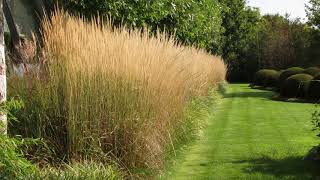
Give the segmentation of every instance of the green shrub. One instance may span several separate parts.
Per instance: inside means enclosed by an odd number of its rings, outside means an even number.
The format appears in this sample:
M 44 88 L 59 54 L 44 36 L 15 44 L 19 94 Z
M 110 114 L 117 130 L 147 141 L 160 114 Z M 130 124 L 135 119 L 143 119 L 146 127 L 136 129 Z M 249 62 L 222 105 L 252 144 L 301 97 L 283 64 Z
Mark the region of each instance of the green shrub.
M 320 75 L 318 75 L 311 81 L 310 82 L 308 88 L 308 92 L 307 94 L 309 99 L 320 100 Z
M 278 72 L 275 70 L 265 69 L 261 69 L 263 70 L 259 70 L 255 75 L 253 84 L 257 86 L 272 87 L 276 86 L 278 81 L 279 76 L 279 72 Z
M 320 137 L 320 110 L 316 110 L 316 111 L 312 113 L 312 121 L 311 121 L 315 128 L 315 129 L 313 130 L 318 131 L 319 134 L 316 136 Z
M 265 85 L 267 87 L 277 87 L 278 81 L 279 81 L 280 73 L 280 72 L 275 71 L 273 72 L 269 72 L 271 73 L 267 74 Z
M 23 157 L 25 156 L 21 149 L 24 149 L 21 147 L 33 142 L 34 140 L 23 139 L 15 138 L 9 138 L 5 136 L 0 136 L 0 179 L 7 180 L 23 180 L 28 179 L 32 180 L 49 179 L 68 179 L 66 180 L 87 179 L 97 180 L 104 179 L 123 179 L 123 175 L 121 174 L 119 169 L 114 166 L 110 165 L 105 165 L 101 163 L 90 162 L 84 161 L 86 162 L 72 163 L 69 165 L 62 166 L 61 168 L 53 168 L 51 167 L 45 168 L 40 171 L 38 167 Z
M 258 71 L 255 73 L 255 74 L 253 82 L 253 85 L 259 86 L 263 86 L 264 79 L 266 71 L 268 71 L 267 69 L 263 69 Z
M 287 79 L 288 78 L 293 75 L 303 73 L 304 69 L 299 67 L 291 67 L 293 68 L 289 68 L 285 70 L 280 74 L 279 81 L 279 86 L 281 87 Z
M 306 74 L 298 74 L 290 76 L 286 81 L 285 81 L 281 87 L 281 92 L 280 90 L 281 96 L 290 98 L 293 97 L 304 97 L 306 93 L 306 88 L 308 85 L 308 83 L 314 78 L 310 75 Z
M 29 139 L 15 138 L 11 138 L 2 134 L 4 132 L 0 132 L 0 179 L 34 179 L 33 177 L 39 173 L 38 168 L 25 158 L 26 156 L 26 151 L 30 146 L 37 145 L 40 140 L 36 139 Z M 24 102 L 19 98 L 11 98 L 11 99 L 0 105 L 0 112 L 5 112 L 7 115 L 8 123 L 10 124 L 17 121 L 17 118 L 13 115 L 15 111 L 17 111 L 24 107 Z M 2 129 L 3 123 L 0 121 L 1 131 Z
M 303 72 L 303 73 L 308 74 L 314 77 L 318 75 L 319 73 L 320 75 L 320 68 L 316 67 L 312 67 L 305 69 Z
M 25 141 L 12 138 L 9 138 L 4 136 L 0 136 L 0 179 L 30 179 L 38 173 L 38 171 L 37 167 L 23 157 L 24 155 L 22 151 L 21 153 L 20 146 L 24 144 L 24 142 Z

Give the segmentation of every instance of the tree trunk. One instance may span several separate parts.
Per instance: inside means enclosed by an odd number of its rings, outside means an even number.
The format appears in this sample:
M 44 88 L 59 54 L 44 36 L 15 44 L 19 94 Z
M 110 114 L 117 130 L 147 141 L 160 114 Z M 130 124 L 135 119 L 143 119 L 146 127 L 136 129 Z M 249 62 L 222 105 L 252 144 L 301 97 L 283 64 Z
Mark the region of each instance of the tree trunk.
M 7 0 L 2 0 L 3 2 L 3 14 L 7 22 L 8 27 L 11 35 L 11 38 L 12 44 L 9 45 L 12 45 L 12 49 L 9 49 L 13 51 L 13 52 L 11 53 L 16 54 L 17 58 L 12 58 L 11 60 L 16 64 L 23 63 L 22 59 L 17 48 L 20 44 L 20 36 L 15 22 L 9 6 L 8 5 Z
M 8 5 L 6 0 L 2 0 L 3 2 L 3 9 L 4 15 L 7 21 L 8 27 L 12 38 L 12 42 L 14 46 L 14 47 L 18 45 L 19 45 L 20 41 L 19 31 L 18 33 L 18 31 L 15 23 L 10 9 Z
M 44 18 L 47 14 L 46 9 L 46 7 L 42 0 L 34 0 L 35 5 L 40 19 Z
M 4 24 L 3 5 L 3 0 L 0 0 L 0 102 L 1 104 L 5 103 L 6 99 L 6 70 L 5 55 L 5 51 L 4 32 Z M 0 133 L 6 135 L 7 133 L 7 117 L 5 112 L 0 112 L 0 120 L 1 124 Z

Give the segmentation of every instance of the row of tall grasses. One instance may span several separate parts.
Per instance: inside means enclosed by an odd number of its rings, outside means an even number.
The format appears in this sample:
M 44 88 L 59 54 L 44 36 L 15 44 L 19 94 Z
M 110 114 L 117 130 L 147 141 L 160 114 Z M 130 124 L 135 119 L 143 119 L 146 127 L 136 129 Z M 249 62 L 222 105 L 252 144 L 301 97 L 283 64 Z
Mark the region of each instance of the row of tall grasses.
M 97 20 L 89 22 L 79 17 L 74 17 L 57 10 L 50 19 L 44 22 L 43 29 L 45 61 L 41 61 L 41 68 L 35 72 L 31 72 L 23 78 L 13 76 L 9 77 L 9 96 L 18 96 L 25 102 L 25 108 L 14 113 L 20 121 L 12 123 L 9 129 L 12 134 L 18 134 L 28 137 L 44 138 L 53 150 L 56 157 L 45 157 L 49 162 L 51 158 L 58 158 L 62 160 L 81 160 L 86 159 L 104 161 L 116 161 L 124 168 L 143 168 L 158 169 L 163 166 L 164 152 L 167 147 L 174 149 L 174 145 L 180 138 L 196 131 L 198 122 L 185 117 L 185 109 L 194 98 L 207 95 L 210 90 L 225 79 L 226 67 L 222 60 L 196 48 L 180 45 L 172 38 L 162 33 L 151 36 L 148 30 L 127 30 L 127 28 L 113 28 L 110 22 L 102 23 Z

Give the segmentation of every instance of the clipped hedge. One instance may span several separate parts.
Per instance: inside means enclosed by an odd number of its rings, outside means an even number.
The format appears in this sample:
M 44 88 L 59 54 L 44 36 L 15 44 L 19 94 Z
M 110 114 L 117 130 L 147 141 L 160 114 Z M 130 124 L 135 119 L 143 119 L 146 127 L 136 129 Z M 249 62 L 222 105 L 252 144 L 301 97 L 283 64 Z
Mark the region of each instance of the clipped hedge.
M 308 98 L 311 99 L 316 100 L 320 100 L 320 74 L 318 75 L 313 79 L 312 80 L 309 84 L 308 89 Z
M 306 96 L 306 93 L 308 85 L 313 78 L 313 76 L 306 74 L 300 73 L 302 74 L 296 74 L 291 76 L 285 80 L 281 87 L 281 91 L 280 92 L 281 96 L 289 98 L 304 97 Z
M 266 79 L 265 86 L 268 87 L 277 87 L 278 81 L 279 83 L 280 72 L 275 71 L 275 72 L 268 74 Z
M 275 70 L 265 69 L 261 69 L 263 70 L 260 70 L 256 73 L 254 78 L 253 85 L 258 86 L 269 87 L 273 87 L 277 85 L 279 76 L 280 76 L 279 72 Z
M 281 87 L 290 76 L 303 73 L 304 69 L 299 67 L 291 67 L 293 68 L 289 68 L 285 70 L 280 74 L 279 81 L 279 86 Z
M 303 72 L 303 73 L 308 74 L 314 77 L 320 74 L 320 68 L 316 67 L 312 67 L 305 69 Z

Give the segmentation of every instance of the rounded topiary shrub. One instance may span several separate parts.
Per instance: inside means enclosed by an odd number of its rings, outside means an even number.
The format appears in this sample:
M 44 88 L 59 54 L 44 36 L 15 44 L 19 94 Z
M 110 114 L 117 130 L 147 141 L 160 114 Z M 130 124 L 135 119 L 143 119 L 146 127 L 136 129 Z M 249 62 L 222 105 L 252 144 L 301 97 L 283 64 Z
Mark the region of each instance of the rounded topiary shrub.
M 263 70 L 260 70 L 256 73 L 254 78 L 253 85 L 260 86 L 268 87 L 272 87 L 276 85 L 279 77 L 279 73 L 275 70 L 265 69 L 261 69 Z
M 282 84 L 280 93 L 281 95 L 281 96 L 290 98 L 297 97 L 305 97 L 306 93 L 306 89 L 308 85 L 313 78 L 314 77 L 308 74 L 295 74 L 297 75 L 293 75 L 286 79 L 284 83 Z
M 279 78 L 281 73 L 277 71 L 273 71 L 269 73 L 268 73 L 265 80 L 265 86 L 268 87 L 277 87 L 278 81 L 279 83 Z
M 293 75 L 303 73 L 304 69 L 299 67 L 291 67 L 293 68 L 289 68 L 285 70 L 280 74 L 279 79 L 279 86 L 281 87 L 283 84 L 287 79 L 288 78 Z
M 310 81 L 308 88 L 308 92 L 307 94 L 309 99 L 318 100 L 320 100 L 320 75 L 317 75 L 315 78 Z
M 305 69 L 303 72 L 303 73 L 308 74 L 314 77 L 318 75 L 319 73 L 320 75 L 320 68 L 316 67 L 312 67 Z

